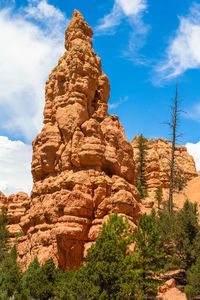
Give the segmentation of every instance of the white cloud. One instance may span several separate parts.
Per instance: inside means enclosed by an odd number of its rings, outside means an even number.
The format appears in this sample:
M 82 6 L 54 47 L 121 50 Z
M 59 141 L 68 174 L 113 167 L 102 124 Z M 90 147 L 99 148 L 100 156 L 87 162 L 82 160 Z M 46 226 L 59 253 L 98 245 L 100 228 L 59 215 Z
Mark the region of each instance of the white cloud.
M 146 9 L 147 5 L 146 0 L 116 0 L 116 2 L 122 9 L 125 15 L 129 16 L 136 15 L 142 11 Z
M 113 34 L 114 32 L 115 27 L 119 25 L 123 16 L 121 7 L 117 4 L 115 2 L 111 12 L 103 17 L 103 18 L 99 20 L 99 24 L 95 29 L 95 34 L 99 35 L 100 34 Z
M 0 190 L 7 196 L 12 193 L 16 193 L 20 191 L 27 192 L 29 195 L 32 187 L 31 164 L 32 150 L 32 146 L 24 143 L 20 141 L 12 141 L 8 139 L 8 138 L 4 136 L 0 136 Z
M 169 79 L 177 76 L 183 73 L 189 69 L 200 68 L 200 4 L 195 3 L 191 7 L 190 12 L 187 16 L 183 17 L 179 17 L 180 23 L 174 37 L 170 41 L 168 48 L 166 50 L 166 59 L 160 63 L 158 67 L 157 66 L 157 70 L 161 75 L 163 79 Z
M 123 99 L 119 98 L 121 99 L 117 102 L 112 103 L 108 103 L 109 110 L 115 109 L 116 108 L 120 105 L 128 101 L 128 96 L 125 96 Z
M 58 58 L 64 53 L 64 31 L 67 25 L 68 21 L 63 13 L 50 4 L 45 0 L 33 0 L 29 2 L 27 7 L 21 7 L 18 11 L 14 7 L 4 8 L 0 10 L 0 38 L 1 42 L 0 53 L 0 70 L 2 74 L 0 84 L 0 119 L 1 117 L 0 129 L 4 129 L 4 134 L 17 138 L 22 138 L 30 142 L 40 130 L 42 126 L 42 115 L 44 104 L 44 88 L 45 82 L 52 69 L 57 63 Z
M 197 171 L 198 170 L 200 170 L 200 141 L 195 144 L 191 143 L 187 143 L 185 146 L 186 146 L 189 153 L 190 154 L 193 156 L 195 161 Z
M 114 28 L 120 24 L 123 18 L 128 17 L 132 21 L 138 22 L 139 18 L 140 18 L 142 13 L 146 10 L 147 6 L 147 4 L 146 0 L 115 0 L 113 7 L 110 13 L 106 15 L 101 19 L 99 20 L 99 24 L 96 28 L 96 33 L 99 34 L 103 33 L 104 34 L 108 33 L 113 33 Z
M 115 0 L 113 7 L 110 13 L 106 15 L 101 19 L 99 21 L 99 25 L 95 29 L 95 35 L 108 34 L 114 34 L 116 27 L 122 23 L 123 19 L 127 19 L 130 25 L 132 32 L 131 31 L 129 42 L 126 50 L 123 54 L 131 59 L 136 55 L 138 50 L 144 45 L 144 41 L 147 34 L 149 30 L 149 26 L 144 23 L 142 19 L 143 14 L 147 9 L 147 0 Z M 136 59 L 136 57 L 133 58 L 135 62 L 139 63 L 143 62 L 144 58 L 140 61 L 140 59 Z

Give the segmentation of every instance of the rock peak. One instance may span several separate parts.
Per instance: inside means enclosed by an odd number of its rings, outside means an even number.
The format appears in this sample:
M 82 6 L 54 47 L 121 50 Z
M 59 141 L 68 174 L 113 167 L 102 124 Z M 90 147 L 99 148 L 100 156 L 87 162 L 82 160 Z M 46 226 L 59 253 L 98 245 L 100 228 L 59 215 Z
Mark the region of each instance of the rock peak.
M 19 241 L 18 251 L 20 263 L 25 269 L 37 254 L 40 264 L 52 256 L 61 269 L 72 268 L 79 265 L 83 261 L 88 248 L 97 238 L 101 230 L 102 224 L 106 219 L 108 215 L 117 212 L 128 217 L 133 229 L 140 215 L 139 193 L 134 185 L 135 171 L 132 146 L 125 137 L 124 129 L 116 116 L 109 116 L 107 112 L 110 88 L 108 77 L 102 71 L 100 59 L 92 48 L 92 30 L 79 12 L 75 11 L 66 31 L 66 51 L 50 75 L 46 85 L 44 116 L 44 126 L 33 142 L 32 175 L 35 183 L 32 190 L 30 207 L 25 215 L 21 220 L 21 225 L 24 235 Z
M 65 46 L 66 50 L 68 50 L 72 47 L 76 45 L 81 41 L 78 40 L 82 40 L 81 42 L 84 42 L 91 47 L 92 47 L 92 42 L 91 37 L 92 39 L 93 32 L 91 28 L 87 23 L 80 12 L 79 11 L 75 9 L 73 13 L 71 21 L 70 21 L 65 33 Z

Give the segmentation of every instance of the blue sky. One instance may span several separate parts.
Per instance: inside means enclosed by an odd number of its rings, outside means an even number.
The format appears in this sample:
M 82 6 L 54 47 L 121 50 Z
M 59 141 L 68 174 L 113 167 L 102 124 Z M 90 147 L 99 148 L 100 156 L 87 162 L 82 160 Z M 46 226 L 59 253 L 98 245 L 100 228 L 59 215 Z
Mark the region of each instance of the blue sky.
M 155 0 L 89 0 L 85 1 L 77 0 L 70 1 L 40 0 L 1 0 L 0 5 L 0 68 L 2 76 L 0 84 L 0 124 L 1 136 L 0 143 L 1 149 L 10 149 L 0 154 L 0 189 L 6 193 L 15 192 L 21 189 L 29 191 L 32 184 L 31 179 L 24 178 L 22 173 L 26 174 L 30 171 L 31 149 L 30 144 L 42 126 L 42 114 L 44 103 L 44 82 L 64 51 L 64 32 L 75 8 L 81 12 L 94 31 L 93 46 L 96 52 L 102 58 L 102 69 L 110 79 L 111 91 L 109 103 L 109 113 L 118 115 L 121 122 L 124 126 L 127 138 L 131 141 L 135 135 L 142 133 L 148 138 L 154 138 L 162 137 L 169 139 L 169 128 L 160 123 L 170 121 L 170 111 L 169 107 L 171 99 L 174 95 L 176 82 L 178 81 L 179 94 L 183 102 L 181 108 L 187 113 L 181 116 L 180 132 L 184 135 L 179 144 L 187 145 L 190 152 L 194 155 L 198 168 L 200 168 L 200 45 L 200 1 L 176 0 L 161 1 Z M 19 164 L 15 166 L 15 157 L 17 152 Z M 22 162 L 23 161 L 26 156 L 26 165 L 22 171 Z M 21 178 L 21 183 L 16 181 L 16 178 Z

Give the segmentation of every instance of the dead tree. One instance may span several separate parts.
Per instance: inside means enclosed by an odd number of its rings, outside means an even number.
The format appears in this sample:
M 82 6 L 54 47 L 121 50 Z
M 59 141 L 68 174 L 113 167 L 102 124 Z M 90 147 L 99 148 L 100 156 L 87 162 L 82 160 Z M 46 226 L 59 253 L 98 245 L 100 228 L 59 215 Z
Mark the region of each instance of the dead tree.
M 172 142 L 171 150 L 170 169 L 170 180 L 169 195 L 168 204 L 169 214 L 172 214 L 173 208 L 173 201 L 174 185 L 174 181 L 175 157 L 175 151 L 176 143 L 181 134 L 179 134 L 177 130 L 180 123 L 179 117 L 180 115 L 183 111 L 179 109 L 180 104 L 180 100 L 178 96 L 178 84 L 176 84 L 176 87 L 175 96 L 172 100 L 173 104 L 171 106 L 170 104 L 171 112 L 171 122 L 164 123 L 168 125 L 169 125 L 172 131 L 172 137 L 171 144 Z

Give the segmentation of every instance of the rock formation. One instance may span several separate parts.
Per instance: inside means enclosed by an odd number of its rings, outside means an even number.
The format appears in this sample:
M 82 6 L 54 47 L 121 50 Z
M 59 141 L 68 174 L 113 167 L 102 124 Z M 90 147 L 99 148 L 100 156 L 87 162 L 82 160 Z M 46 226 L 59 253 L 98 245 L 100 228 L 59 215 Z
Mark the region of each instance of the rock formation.
M 20 192 L 16 194 L 11 194 L 11 195 L 7 197 L 1 192 L 0 193 L 0 211 L 4 205 L 7 211 L 7 215 L 9 220 L 9 224 L 8 228 L 11 235 L 11 242 L 15 237 L 15 235 L 21 231 L 20 222 L 21 217 L 24 216 L 25 212 L 29 206 L 30 202 L 30 199 L 26 193 L 22 192 Z
M 200 217 L 200 199 L 199 195 L 200 189 L 200 172 L 198 172 L 198 176 L 190 180 L 180 193 L 176 194 L 174 198 L 174 203 L 175 207 L 180 208 L 182 208 L 184 204 L 184 202 L 188 199 L 190 202 L 195 203 L 195 202 L 197 203 L 197 207 Z
M 117 212 L 128 217 L 130 224 L 134 227 L 140 215 L 140 207 L 138 191 L 134 185 L 135 171 L 133 156 L 133 150 L 125 135 L 123 128 L 117 116 L 107 114 L 110 87 L 108 77 L 102 72 L 100 59 L 92 48 L 92 30 L 79 12 L 75 10 L 65 34 L 65 45 L 66 51 L 59 61 L 57 66 L 53 70 L 46 84 L 46 89 L 44 115 L 44 127 L 33 142 L 32 172 L 34 183 L 32 191 L 30 207 L 21 219 L 21 225 L 24 235 L 19 240 L 18 252 L 19 256 L 19 262 L 25 269 L 37 254 L 40 264 L 51 256 L 61 269 L 78 267 L 83 260 L 88 248 L 99 235 L 102 224 L 110 213 Z
M 147 162 L 146 165 L 146 176 L 148 189 L 148 193 L 147 202 L 155 199 L 155 192 L 156 188 L 160 186 L 163 190 L 165 196 L 167 197 L 167 190 L 169 189 L 170 181 L 169 182 L 170 174 L 170 166 L 169 161 L 171 157 L 171 143 L 166 140 L 161 138 L 155 140 L 151 139 L 146 141 L 147 148 L 146 151 L 147 156 L 146 157 Z M 196 176 L 198 176 L 197 173 L 194 160 L 192 156 L 187 152 L 187 148 L 183 146 L 176 146 L 175 155 L 175 177 L 183 179 L 184 183 L 186 183 Z M 138 155 L 138 149 L 137 145 L 139 136 L 136 136 L 131 143 L 133 148 L 134 156 L 135 161 Z

